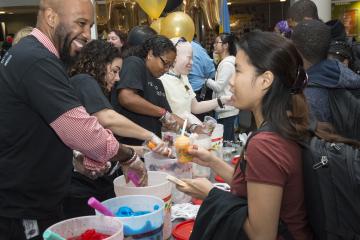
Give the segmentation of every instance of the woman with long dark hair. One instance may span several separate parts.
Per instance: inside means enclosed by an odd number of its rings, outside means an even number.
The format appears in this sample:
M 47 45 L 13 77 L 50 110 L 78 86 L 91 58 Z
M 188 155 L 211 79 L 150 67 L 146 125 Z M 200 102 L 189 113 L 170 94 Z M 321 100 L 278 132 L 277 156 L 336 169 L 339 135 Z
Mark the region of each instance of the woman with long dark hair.
M 235 73 L 236 39 L 235 35 L 232 33 L 222 33 L 216 37 L 214 44 L 214 53 L 218 55 L 221 60 L 218 66 L 216 71 L 215 80 L 210 79 L 206 80 L 206 86 L 213 90 L 213 99 L 222 98 L 231 95 L 230 88 L 230 80 Z M 227 105 L 223 106 L 218 106 L 215 110 L 216 115 L 215 115 L 218 122 L 224 125 L 224 140 L 234 141 L 234 123 L 239 110 L 232 106 Z
M 258 128 L 269 124 L 274 131 L 268 132 L 264 131 L 257 134 L 250 139 L 244 157 L 240 162 L 246 161 L 246 172 L 242 171 L 239 165 L 234 168 L 204 149 L 200 148 L 191 150 L 190 154 L 194 156 L 194 162 L 210 167 L 230 185 L 232 194 L 239 197 L 247 198 L 248 212 L 244 217 L 242 228 L 245 232 L 249 239 L 278 239 L 278 226 L 280 218 L 286 225 L 289 231 L 295 239 L 312 239 L 312 234 L 308 226 L 304 200 L 303 175 L 302 169 L 301 148 L 297 142 L 306 139 L 308 135 L 308 108 L 303 92 L 307 80 L 301 57 L 291 42 L 274 33 L 256 31 L 244 35 L 240 40 L 235 65 L 236 73 L 231 82 L 231 86 L 233 105 L 239 109 L 250 110 L 253 114 Z M 213 193 L 213 185 L 205 179 L 195 179 L 193 180 L 184 180 L 189 184 L 179 189 L 191 195 L 203 198 Z

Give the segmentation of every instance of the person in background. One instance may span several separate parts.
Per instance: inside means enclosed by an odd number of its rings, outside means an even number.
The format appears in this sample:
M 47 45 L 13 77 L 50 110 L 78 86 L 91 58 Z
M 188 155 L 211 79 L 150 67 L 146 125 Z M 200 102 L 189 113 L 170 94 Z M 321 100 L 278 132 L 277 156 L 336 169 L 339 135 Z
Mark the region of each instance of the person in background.
M 10 240 L 41 239 L 42 232 L 51 225 L 63 219 L 62 201 L 67 193 L 71 178 L 73 149 L 81 152 L 85 155 L 83 163 L 90 167 L 92 162 L 102 162 L 105 166 L 107 161 L 117 161 L 124 167 L 131 168 L 140 175 L 143 185 L 147 183 L 147 175 L 143 164 L 132 149 L 119 144 L 110 131 L 103 128 L 95 117 L 89 115 L 79 101 L 70 83 L 64 65 L 69 63 L 90 39 L 90 31 L 94 17 L 94 7 L 90 0 L 41 0 L 38 15 L 36 28 L 30 34 L 9 50 L 0 63 L 0 138 L 0 200 L 0 235 L 2 239 Z
M 240 40 L 239 47 L 236 57 L 236 72 L 235 77 L 231 79 L 231 90 L 233 94 L 233 104 L 238 108 L 252 111 L 258 128 L 267 125 L 275 130 L 271 132 L 265 131 L 260 132 L 251 138 L 247 146 L 246 153 L 235 168 L 201 147 L 193 147 L 189 152 L 193 157 L 194 162 L 211 168 L 231 186 L 231 194 L 238 196 L 231 201 L 241 201 L 240 198 L 247 198 L 247 211 L 243 211 L 243 221 L 231 226 L 235 229 L 242 229 L 249 239 L 279 239 L 278 232 L 279 218 L 283 221 L 294 239 L 313 239 L 307 220 L 307 214 L 305 209 L 301 147 L 296 143 L 307 138 L 309 121 L 307 105 L 303 90 L 307 82 L 302 60 L 294 45 L 290 41 L 275 33 L 255 31 L 244 35 Z M 222 213 L 221 209 L 216 209 L 216 204 L 223 200 L 222 195 L 227 193 L 217 189 L 206 179 L 201 179 L 182 180 L 188 184 L 183 186 L 177 185 L 178 189 L 194 197 L 203 199 L 209 197 L 203 202 L 212 201 L 216 214 L 214 219 L 223 214 L 224 218 L 231 216 L 232 212 Z M 203 230 L 206 226 L 194 223 L 199 229 L 193 228 L 193 240 L 204 234 Z M 246 161 L 246 168 L 239 168 L 243 161 Z M 234 233 L 228 231 L 229 235 Z
M 12 34 L 7 34 L 3 43 L 0 50 L 0 59 L 4 56 L 7 51 L 12 47 L 14 35 Z
M 111 30 L 107 36 L 107 42 L 109 42 L 111 43 L 122 52 L 126 47 L 127 42 L 127 34 L 119 30 Z
M 329 27 L 325 24 L 316 20 L 304 20 L 297 25 L 294 29 L 291 38 L 297 48 L 303 59 L 305 69 L 309 77 L 309 84 L 318 84 L 329 88 L 338 89 L 342 88 L 351 89 L 360 89 L 360 76 L 335 59 L 327 59 L 331 38 L 331 32 Z M 324 88 L 309 87 L 305 89 L 305 95 L 309 104 L 310 110 L 316 119 L 323 122 L 333 123 L 333 118 L 331 114 L 328 96 L 328 89 Z
M 28 26 L 25 27 L 21 29 L 16 33 L 12 44 L 13 44 L 13 46 L 19 42 L 20 40 L 26 36 L 27 36 L 32 32 L 33 28 L 34 27 Z
M 287 38 L 290 38 L 291 34 L 291 28 L 289 26 L 287 21 L 285 20 L 281 20 L 283 21 L 280 21 L 276 24 L 274 28 L 274 32 L 275 32 Z
M 166 99 L 165 91 L 161 82 L 158 78 L 168 71 L 175 59 L 176 55 L 176 49 L 170 40 L 164 36 L 154 35 L 146 40 L 141 47 L 141 51 L 137 52 L 135 56 L 130 56 L 124 59 L 123 66 L 120 73 L 120 80 L 117 84 L 111 96 L 111 103 L 116 111 L 128 117 L 129 119 L 160 137 L 161 133 L 162 122 L 168 123 L 178 128 L 177 121 L 181 122 L 182 120 L 174 114 L 171 114 L 171 109 Z M 121 142 L 130 145 L 141 145 L 143 142 L 133 138 L 120 138 Z
M 212 98 L 206 98 L 207 92 L 206 85 L 204 85 L 206 80 L 210 78 L 213 79 L 215 76 L 215 66 L 213 60 L 209 56 L 206 50 L 196 41 L 194 39 L 191 43 L 193 52 L 192 63 L 192 68 L 188 76 L 189 81 L 196 95 L 196 97 L 199 102 L 208 99 Z M 202 121 L 206 114 L 196 115 Z
M 215 80 L 209 79 L 206 80 L 206 86 L 213 90 L 213 99 L 217 99 L 232 95 L 230 91 L 230 79 L 234 76 L 235 72 L 235 56 L 237 51 L 236 48 L 236 38 L 234 34 L 230 33 L 223 33 L 216 37 L 214 44 L 214 53 L 218 54 L 222 60 L 220 62 L 216 71 Z M 230 141 L 234 141 L 235 135 L 234 125 L 236 118 L 239 113 L 239 110 L 232 106 L 226 105 L 228 106 L 218 106 L 215 110 L 215 116 L 218 122 L 219 123 L 224 125 L 224 140 Z
M 157 33 L 156 31 L 150 27 L 146 25 L 140 25 L 134 27 L 129 31 L 127 39 L 127 47 L 124 49 L 122 54 L 124 58 L 128 57 L 129 56 L 138 55 L 142 50 L 142 44 L 149 38 L 158 34 Z
M 319 20 L 318 12 L 316 4 L 313 1 L 309 0 L 299 0 L 292 4 L 288 10 L 287 15 L 287 21 L 290 28 L 293 29 L 300 21 L 313 19 L 311 20 Z
M 332 59 L 336 59 L 347 67 L 349 67 L 352 57 L 351 48 L 349 44 L 347 42 L 343 41 L 332 41 L 329 48 L 327 58 Z
M 184 38 L 173 38 L 172 41 L 177 50 L 177 54 L 174 63 L 166 73 L 160 77 L 165 89 L 166 97 L 173 112 L 177 115 L 183 118 L 188 118 L 190 124 L 187 126 L 191 127 L 190 132 L 201 132 L 201 127 L 192 121 L 192 117 L 188 117 L 187 113 L 199 114 L 213 110 L 218 107 L 224 107 L 225 104 L 229 102 L 231 95 L 225 96 L 220 96 L 211 100 L 198 102 L 195 94 L 188 80 L 188 75 L 192 66 L 192 48 L 191 43 Z M 200 127 L 197 131 L 197 127 Z
M 357 44 L 353 37 L 348 37 L 346 33 L 345 27 L 341 21 L 336 19 L 334 19 L 327 22 L 326 21 L 326 25 L 330 27 L 331 31 L 331 42 L 328 54 L 328 58 L 332 58 L 337 59 L 341 62 L 347 66 L 353 71 L 358 74 L 360 74 L 360 49 L 359 44 Z
M 122 60 L 119 49 L 109 43 L 99 40 L 93 40 L 82 48 L 75 64 L 71 67 L 69 75 L 71 76 L 70 82 L 74 89 L 80 101 L 90 115 L 95 116 L 103 127 L 109 129 L 116 135 L 136 138 L 145 141 L 152 141 L 158 144 L 157 152 L 161 153 L 168 150 L 159 138 L 149 131 L 135 124 L 123 116 L 114 111 L 109 101 L 109 94 L 115 82 L 119 80 L 119 74 L 122 64 Z M 69 218 L 88 215 L 92 215 L 95 211 L 87 205 L 88 199 L 93 196 L 100 201 L 115 197 L 113 185 L 113 180 L 122 173 L 116 164 L 114 164 L 105 176 L 95 179 L 91 179 L 76 172 L 73 173 L 70 189 L 68 194 L 64 201 L 64 210 L 66 218 Z

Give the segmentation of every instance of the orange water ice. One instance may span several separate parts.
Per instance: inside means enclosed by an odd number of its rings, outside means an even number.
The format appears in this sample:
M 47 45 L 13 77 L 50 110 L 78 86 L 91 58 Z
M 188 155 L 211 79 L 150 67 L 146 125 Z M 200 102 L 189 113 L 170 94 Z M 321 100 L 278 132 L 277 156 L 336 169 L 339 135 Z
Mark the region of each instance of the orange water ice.
M 175 140 L 175 146 L 177 154 L 178 161 L 181 163 L 187 163 L 191 161 L 192 161 L 192 157 L 193 156 L 189 155 L 188 150 L 191 144 L 190 139 L 189 137 L 181 135 L 182 136 L 178 136 Z

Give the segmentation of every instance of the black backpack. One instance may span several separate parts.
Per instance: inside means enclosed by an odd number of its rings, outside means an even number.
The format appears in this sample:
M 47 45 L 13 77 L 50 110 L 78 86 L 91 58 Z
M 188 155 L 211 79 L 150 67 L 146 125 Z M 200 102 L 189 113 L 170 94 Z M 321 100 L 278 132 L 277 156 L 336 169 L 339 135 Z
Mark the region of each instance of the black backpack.
M 305 203 L 310 225 L 317 240 L 360 240 L 360 150 L 344 143 L 332 143 L 324 140 L 315 135 L 315 130 L 316 123 L 312 123 L 311 132 L 312 136 L 308 142 L 299 143 L 303 149 L 302 153 L 304 181 Z M 260 128 L 250 136 L 247 142 L 258 133 L 263 131 L 270 132 L 276 132 L 267 124 Z M 240 161 L 240 168 L 245 170 L 246 161 Z M 292 239 L 290 236 L 283 239 Z M 290 232 L 285 235 L 290 235 Z
M 329 105 L 332 118 L 332 122 L 331 123 L 337 132 L 342 136 L 360 141 L 360 90 L 334 89 L 327 88 L 321 85 L 313 83 L 309 83 L 307 87 L 326 88 L 328 92 Z

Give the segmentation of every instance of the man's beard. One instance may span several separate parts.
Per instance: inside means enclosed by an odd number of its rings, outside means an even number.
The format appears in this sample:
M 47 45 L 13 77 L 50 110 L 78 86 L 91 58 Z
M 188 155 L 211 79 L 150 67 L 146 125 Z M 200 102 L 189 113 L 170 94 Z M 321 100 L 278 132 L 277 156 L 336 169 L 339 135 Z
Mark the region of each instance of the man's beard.
M 76 37 L 72 38 L 71 39 L 70 33 L 67 33 L 66 35 L 66 29 L 63 27 L 58 27 L 55 32 L 56 35 L 60 45 L 59 51 L 59 55 L 61 60 L 68 69 L 70 67 L 76 62 L 78 55 L 77 53 L 75 56 L 71 56 L 70 54 L 70 50 L 72 42 Z

